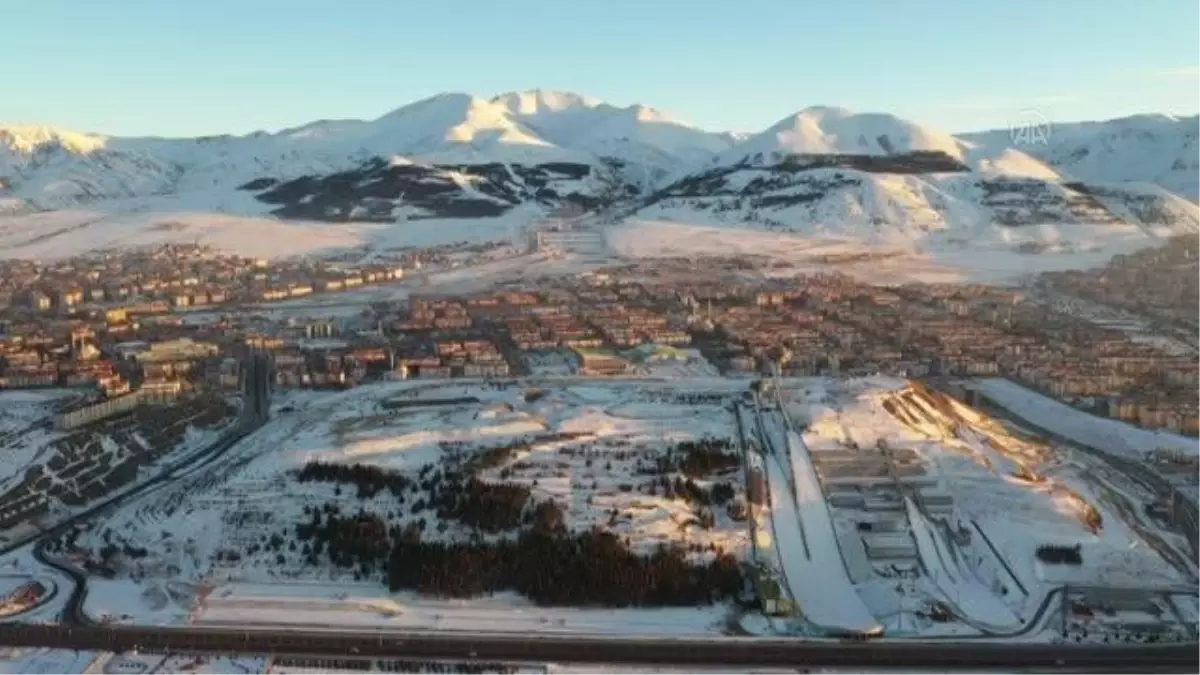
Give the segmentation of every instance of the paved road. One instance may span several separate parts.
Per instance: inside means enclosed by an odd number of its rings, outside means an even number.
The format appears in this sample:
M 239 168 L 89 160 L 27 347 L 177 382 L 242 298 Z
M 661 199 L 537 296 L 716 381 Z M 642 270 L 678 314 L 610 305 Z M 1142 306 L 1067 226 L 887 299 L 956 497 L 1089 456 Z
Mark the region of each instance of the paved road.
M 750 638 L 638 639 L 563 636 L 485 635 L 459 633 L 397 633 L 328 631 L 248 630 L 232 628 L 119 627 L 71 627 L 44 625 L 0 624 L 0 645 L 126 651 L 133 649 L 235 653 L 293 653 L 350 657 L 645 664 L 771 666 L 823 668 L 942 670 L 1010 670 L 1014 669 L 1161 672 L 1195 673 L 1200 666 L 1195 645 L 1085 646 L 987 643 L 961 644 L 894 642 L 852 643 Z

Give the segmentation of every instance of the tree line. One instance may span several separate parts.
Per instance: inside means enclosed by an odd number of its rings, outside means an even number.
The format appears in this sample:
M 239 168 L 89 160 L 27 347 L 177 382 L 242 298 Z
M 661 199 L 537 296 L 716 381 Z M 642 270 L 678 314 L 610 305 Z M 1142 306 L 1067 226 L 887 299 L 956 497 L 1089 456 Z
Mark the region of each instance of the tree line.
M 371 498 L 386 488 L 395 495 L 399 496 L 412 485 L 411 479 L 401 472 L 373 465 L 329 463 L 314 460 L 307 463 L 294 474 L 299 482 L 316 482 L 349 483 L 356 485 L 359 499 Z
M 387 584 L 392 591 L 413 590 L 430 596 L 463 598 L 513 589 L 539 605 L 626 607 L 633 606 L 683 606 L 707 604 L 736 595 L 743 586 L 738 562 L 728 554 L 717 554 L 709 564 L 695 564 L 687 560 L 682 547 L 662 547 L 648 557 L 633 553 L 616 535 L 595 528 L 579 534 L 530 530 L 515 539 L 492 543 L 423 541 L 418 537 L 403 537 L 394 544 L 388 562 Z

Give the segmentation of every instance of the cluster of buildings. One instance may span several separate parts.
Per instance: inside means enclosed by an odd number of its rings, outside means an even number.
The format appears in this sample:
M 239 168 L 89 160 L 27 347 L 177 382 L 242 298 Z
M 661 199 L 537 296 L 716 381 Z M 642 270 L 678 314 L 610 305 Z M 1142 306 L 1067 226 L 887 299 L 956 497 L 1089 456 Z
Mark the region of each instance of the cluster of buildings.
M 168 246 L 149 251 L 94 255 L 42 267 L 21 261 L 2 263 L 0 286 L 34 288 L 51 298 L 48 310 L 22 304 L 0 309 L 0 387 L 93 386 L 113 398 L 137 389 L 168 394 L 199 386 L 234 387 L 237 383 L 236 357 L 248 346 L 273 351 L 278 385 L 300 387 L 349 386 L 378 377 L 504 377 L 539 372 L 539 364 L 556 360 L 577 375 L 639 374 L 650 361 L 695 362 L 731 375 L 777 371 L 786 376 L 887 374 L 906 378 L 1003 376 L 1091 411 L 1147 426 L 1196 434 L 1198 370 L 1195 355 L 1179 355 L 1026 297 L 1023 290 L 966 284 L 873 286 L 834 272 L 765 281 L 743 262 L 658 261 L 540 282 L 536 287 L 518 283 L 462 295 L 413 294 L 406 302 L 365 304 L 357 315 L 337 318 L 265 317 L 249 311 L 227 312 L 220 320 L 184 321 L 197 293 L 218 287 L 230 298 L 262 299 L 263 288 L 304 294 L 335 289 L 329 282 L 376 283 L 401 275 L 399 268 L 308 262 L 272 263 L 221 255 L 199 246 Z M 193 293 L 185 303 L 174 296 L 184 292 Z
M 1167 322 L 1179 323 L 1194 335 L 1198 329 L 1197 307 L 1200 302 L 1200 260 L 1198 256 L 1200 236 L 1190 235 L 1173 238 L 1166 247 L 1147 249 L 1126 255 L 1118 255 L 1104 268 L 1056 272 L 1043 275 L 1043 281 L 1053 288 L 1109 306 L 1116 307 Z
M 56 263 L 39 264 L 28 261 L 0 262 L 0 308 L 23 308 L 35 313 L 68 313 L 100 308 L 137 313 L 159 313 L 175 309 L 270 301 L 306 296 L 313 293 L 341 291 L 402 278 L 404 266 L 420 266 L 420 258 L 363 266 L 346 266 L 320 261 L 270 261 L 225 254 L 201 245 L 166 245 L 158 248 L 96 253 Z

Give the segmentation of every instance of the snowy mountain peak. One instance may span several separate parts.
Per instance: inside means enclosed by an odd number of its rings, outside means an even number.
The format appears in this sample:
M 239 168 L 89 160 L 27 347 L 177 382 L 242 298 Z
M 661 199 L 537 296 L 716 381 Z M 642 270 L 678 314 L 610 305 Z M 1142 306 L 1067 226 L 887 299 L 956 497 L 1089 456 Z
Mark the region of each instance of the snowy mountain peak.
M 12 152 L 26 154 L 32 153 L 43 147 L 57 146 L 69 152 L 83 154 L 105 148 L 107 138 L 98 135 L 61 130 L 47 125 L 8 125 L 0 127 L 0 149 L 6 149 Z
M 533 89 L 531 90 L 508 92 L 492 97 L 491 102 L 501 106 L 514 115 L 530 116 L 548 112 L 554 113 L 577 109 L 590 109 L 607 105 L 599 99 L 571 92 L 553 90 Z
M 691 127 L 691 125 L 675 117 L 670 114 L 655 108 L 639 104 L 635 104 L 625 109 L 631 117 L 637 121 L 642 122 L 669 124 L 677 125 L 683 127 Z
M 949 134 L 928 128 L 886 113 L 855 113 L 843 108 L 828 106 L 818 106 L 804 109 L 779 121 L 763 132 L 749 138 L 726 153 L 726 158 L 731 160 L 758 153 L 774 153 L 798 155 L 844 154 L 849 155 L 888 155 L 924 151 L 936 151 L 961 160 L 962 153 L 957 140 Z
M 755 135 L 705 132 L 649 105 L 617 106 L 573 92 L 533 89 L 483 97 L 457 92 L 442 93 L 398 108 L 372 120 L 323 119 L 273 133 L 176 139 L 111 137 L 32 125 L 0 126 L 0 212 L 17 213 L 99 204 L 115 210 L 157 198 L 199 204 L 201 209 L 270 212 L 280 217 L 337 221 L 496 216 L 511 208 L 553 209 L 567 202 L 585 209 L 634 209 L 642 215 L 697 217 L 744 226 L 748 223 L 840 236 L 853 233 L 912 242 L 935 234 L 949 242 L 1036 226 L 1140 226 L 1194 231 L 1198 217 L 1195 205 L 1135 184 L 1151 182 L 1196 201 L 1198 119 L 1146 115 L 1105 122 L 1053 125 L 1048 145 L 1014 147 L 1008 131 L 955 136 L 885 113 L 863 113 L 832 106 L 805 107 Z

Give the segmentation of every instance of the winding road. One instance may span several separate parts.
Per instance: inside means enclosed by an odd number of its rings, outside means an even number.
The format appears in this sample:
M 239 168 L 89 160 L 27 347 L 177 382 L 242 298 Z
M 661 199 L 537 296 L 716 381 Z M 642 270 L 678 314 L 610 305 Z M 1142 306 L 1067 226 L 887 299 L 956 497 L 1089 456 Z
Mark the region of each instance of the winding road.
M 86 595 L 87 573 L 74 565 L 50 555 L 46 549 L 47 544 L 76 525 L 87 522 L 173 479 L 183 470 L 201 468 L 217 460 L 227 451 L 264 424 L 269 419 L 271 386 L 270 381 L 271 363 L 268 355 L 254 351 L 243 361 L 244 373 L 244 403 L 240 417 L 231 427 L 209 446 L 186 457 L 165 469 L 153 478 L 44 530 L 12 544 L 0 551 L 0 557 L 36 541 L 32 554 L 38 562 L 61 572 L 72 580 L 73 587 L 59 619 L 65 626 L 87 626 L 93 624 L 83 608 Z

